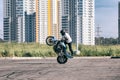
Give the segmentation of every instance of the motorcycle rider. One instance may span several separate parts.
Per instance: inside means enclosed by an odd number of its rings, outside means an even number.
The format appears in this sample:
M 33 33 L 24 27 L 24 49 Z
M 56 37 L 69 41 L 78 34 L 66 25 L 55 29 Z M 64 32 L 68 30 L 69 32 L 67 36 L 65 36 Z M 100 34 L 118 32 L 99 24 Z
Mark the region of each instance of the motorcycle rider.
M 72 39 L 68 33 L 64 30 L 61 30 L 60 32 L 62 36 L 62 39 L 60 40 L 63 40 L 65 44 L 68 44 L 69 48 L 70 53 L 71 51 L 71 56 L 73 56 L 72 43 Z

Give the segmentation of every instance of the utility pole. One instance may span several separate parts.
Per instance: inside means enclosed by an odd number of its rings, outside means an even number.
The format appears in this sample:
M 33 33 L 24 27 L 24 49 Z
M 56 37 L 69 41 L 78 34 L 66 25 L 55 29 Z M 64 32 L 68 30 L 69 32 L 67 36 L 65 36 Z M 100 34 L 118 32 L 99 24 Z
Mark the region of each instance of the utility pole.
M 80 54 L 80 51 L 78 50 L 79 44 L 78 39 L 79 41 L 78 37 L 79 39 L 78 34 L 79 30 L 78 32 L 79 29 L 78 24 L 79 26 L 78 22 L 79 22 L 78 9 L 78 0 L 77 1 L 77 22 L 76 33 L 77 31 L 76 36 L 76 54 Z
M 98 43 L 96 43 L 100 45 L 101 43 L 100 34 L 102 31 L 101 32 L 101 27 L 98 25 L 96 28 L 96 36 L 98 39 Z

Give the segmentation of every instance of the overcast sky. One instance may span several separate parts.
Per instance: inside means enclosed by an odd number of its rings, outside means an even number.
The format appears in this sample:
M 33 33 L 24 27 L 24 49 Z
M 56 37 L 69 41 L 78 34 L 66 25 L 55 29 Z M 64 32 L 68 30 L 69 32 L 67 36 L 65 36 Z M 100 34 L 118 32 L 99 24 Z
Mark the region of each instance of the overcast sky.
M 120 1 L 120 0 L 96 0 L 95 4 L 96 2 L 95 8 L 96 8 L 95 12 L 96 18 L 95 19 L 96 23 L 95 23 L 97 28 L 97 26 L 101 27 L 101 32 L 102 30 L 101 35 L 101 36 L 106 37 L 114 37 L 114 38 L 118 37 L 118 1 Z
M 100 27 L 101 27 L 100 31 L 101 29 L 101 34 L 99 34 L 103 37 L 114 37 L 114 38 L 118 37 L 118 1 L 120 1 L 120 0 L 95 0 L 95 18 L 96 16 L 95 21 L 95 27 L 99 26 Z M 3 34 L 3 28 L 2 30 L 3 26 L 3 0 L 0 0 L 0 5 L 1 3 L 0 8 L 0 37 L 1 39 L 1 35 Z

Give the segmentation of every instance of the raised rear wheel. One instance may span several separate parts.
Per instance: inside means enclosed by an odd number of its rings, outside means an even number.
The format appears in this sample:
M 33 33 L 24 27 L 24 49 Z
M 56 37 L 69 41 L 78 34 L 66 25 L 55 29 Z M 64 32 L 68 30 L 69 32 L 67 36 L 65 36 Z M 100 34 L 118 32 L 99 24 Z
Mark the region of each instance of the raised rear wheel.
M 53 46 L 54 44 L 54 37 L 52 36 L 48 36 L 46 39 L 46 44 L 50 46 Z

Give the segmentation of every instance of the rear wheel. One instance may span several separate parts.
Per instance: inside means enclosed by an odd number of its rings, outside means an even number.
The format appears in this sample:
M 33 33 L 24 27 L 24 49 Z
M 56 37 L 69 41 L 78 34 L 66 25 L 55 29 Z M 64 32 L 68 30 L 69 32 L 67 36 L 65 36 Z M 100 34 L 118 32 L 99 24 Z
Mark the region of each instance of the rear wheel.
M 48 36 L 46 39 L 46 44 L 50 46 L 53 46 L 54 44 L 54 37 L 52 36 Z
M 58 56 L 57 58 L 57 62 L 60 64 L 65 64 L 67 62 L 68 58 L 64 55 L 62 56 Z

